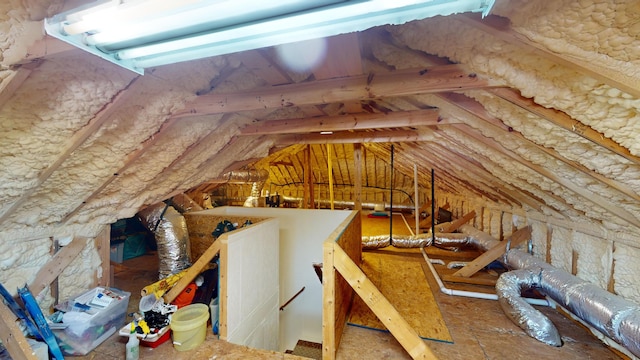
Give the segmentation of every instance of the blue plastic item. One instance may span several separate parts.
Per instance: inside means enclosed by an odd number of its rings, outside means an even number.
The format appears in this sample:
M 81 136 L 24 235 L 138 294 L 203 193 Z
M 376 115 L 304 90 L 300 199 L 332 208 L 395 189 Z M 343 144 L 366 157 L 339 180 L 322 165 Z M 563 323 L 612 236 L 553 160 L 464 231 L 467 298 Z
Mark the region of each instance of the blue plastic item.
M 56 339 L 48 325 L 44 316 L 34 297 L 33 296 L 26 285 L 22 288 L 18 288 L 18 293 L 22 300 L 28 313 L 33 319 L 49 348 L 49 351 L 55 360 L 63 360 L 64 358 Z
M 7 304 L 12 311 L 25 325 L 29 333 L 37 340 L 43 340 L 43 339 L 37 327 L 24 311 L 18 304 L 11 295 L 1 283 L 0 286 L 0 294 L 4 299 Z

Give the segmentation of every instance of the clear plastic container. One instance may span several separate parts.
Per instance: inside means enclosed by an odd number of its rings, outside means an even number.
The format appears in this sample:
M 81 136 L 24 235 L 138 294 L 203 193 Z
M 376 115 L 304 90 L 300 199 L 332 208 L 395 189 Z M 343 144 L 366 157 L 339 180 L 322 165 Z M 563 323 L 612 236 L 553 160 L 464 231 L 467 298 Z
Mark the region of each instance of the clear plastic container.
M 209 318 L 209 307 L 204 304 L 190 304 L 176 311 L 171 317 L 171 321 L 170 326 L 172 330 L 172 339 L 175 349 L 179 351 L 187 351 L 195 348 L 203 342 L 206 336 L 207 322 Z
M 104 288 L 98 287 L 68 301 L 70 305 L 70 311 L 74 311 L 73 308 L 83 305 L 81 310 L 89 309 L 86 313 L 86 317 L 81 324 L 72 324 L 64 329 L 53 331 L 64 354 L 69 355 L 85 355 L 91 351 L 101 343 L 117 331 L 125 322 L 130 293 L 112 288 Z M 106 307 L 91 305 L 98 300 L 93 294 L 109 294 L 110 301 L 108 303 L 102 302 Z

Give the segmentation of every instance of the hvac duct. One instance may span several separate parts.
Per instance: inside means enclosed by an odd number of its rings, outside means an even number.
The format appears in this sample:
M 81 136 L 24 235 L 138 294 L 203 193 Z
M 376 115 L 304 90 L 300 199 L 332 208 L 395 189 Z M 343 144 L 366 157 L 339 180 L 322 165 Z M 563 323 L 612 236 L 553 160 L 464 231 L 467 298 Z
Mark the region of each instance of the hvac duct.
M 228 172 L 218 178 L 207 181 L 207 183 L 216 184 L 245 184 L 252 183 L 251 195 L 245 200 L 243 207 L 257 207 L 261 192 L 270 173 L 264 169 L 250 169 L 248 170 L 236 170 Z
M 183 216 L 172 207 L 161 202 L 150 206 L 144 209 L 137 214 L 144 226 L 152 232 L 153 232 L 157 243 L 157 251 L 159 259 L 159 278 L 162 279 L 168 276 L 179 272 L 191 266 L 190 259 L 190 249 L 188 232 L 186 222 Z
M 528 334 L 538 340 L 551 345 L 558 346 L 562 344 L 557 329 L 545 316 L 522 299 L 521 292 L 529 288 L 539 290 L 583 321 L 627 349 L 636 356 L 640 356 L 640 306 L 552 266 L 521 250 L 513 249 L 505 254 L 504 261 L 507 266 L 517 270 L 503 273 L 497 282 L 496 289 L 501 306 L 507 315 Z M 462 225 L 459 230 L 469 235 L 472 244 L 480 249 L 486 251 L 500 242 L 469 225 Z

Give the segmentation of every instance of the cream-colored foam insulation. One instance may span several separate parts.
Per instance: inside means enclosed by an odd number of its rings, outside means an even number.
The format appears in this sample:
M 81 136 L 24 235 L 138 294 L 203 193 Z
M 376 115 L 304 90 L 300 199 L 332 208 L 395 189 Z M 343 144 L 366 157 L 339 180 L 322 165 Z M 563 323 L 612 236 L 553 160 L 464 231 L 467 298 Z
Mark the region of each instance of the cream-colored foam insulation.
M 606 289 L 608 284 L 609 279 L 611 272 L 612 255 L 613 249 L 611 243 L 602 240 L 576 231 L 573 237 L 573 250 L 577 252 L 577 276 Z
M 614 281 L 614 289 L 616 293 L 627 299 L 640 303 L 640 288 L 638 285 L 638 274 L 640 274 L 640 250 L 636 247 L 632 247 L 620 244 L 616 244 L 613 254 L 615 265 L 613 277 Z
M 640 147 L 635 137 L 640 131 L 640 100 L 588 77 L 544 59 L 534 56 L 518 47 L 501 41 L 464 23 L 445 16 L 424 21 L 416 21 L 401 27 L 389 27 L 395 36 L 410 47 L 449 58 L 464 64 L 478 73 L 502 80 L 521 91 L 524 97 L 535 97 L 536 103 L 563 111 L 583 123 L 601 132 L 629 149 L 635 155 L 640 155 Z M 588 1 L 580 2 L 566 0 L 555 2 L 553 7 L 542 1 L 529 2 L 526 11 L 510 2 L 503 6 L 511 13 L 516 12 L 520 15 L 511 19 L 514 29 L 528 35 L 536 33 L 533 40 L 553 50 L 579 49 L 584 48 L 579 57 L 616 71 L 625 71 L 640 78 L 636 65 L 630 62 L 640 45 L 640 38 L 634 35 L 637 27 L 637 4 L 630 0 L 616 5 L 624 15 L 618 16 L 610 1 Z M 611 29 L 610 24 L 619 22 L 631 24 L 630 31 L 623 29 Z M 601 12 L 593 9 L 607 9 Z
M 236 137 L 241 126 L 257 119 L 302 118 L 306 110 L 295 107 L 244 112 L 241 116 L 216 115 L 180 119 L 169 126 L 166 122 L 198 93 L 233 93 L 265 86 L 267 82 L 241 65 L 241 56 L 218 57 L 151 69 L 142 77 L 83 52 L 76 51 L 51 57 L 35 68 L 0 111 L 0 215 L 27 193 L 30 197 L 4 223 L 0 238 L 0 281 L 11 290 L 30 281 L 51 256 L 51 236 L 59 239 L 77 236 L 95 237 L 103 228 L 118 219 L 132 216 L 141 208 L 216 177 L 243 160 L 265 157 L 275 141 L 270 137 Z M 534 255 L 544 259 L 549 251 L 553 265 L 571 272 L 574 258 L 578 276 L 606 288 L 613 277 L 615 292 L 640 303 L 637 275 L 640 271 L 637 237 L 640 230 L 603 207 L 600 198 L 640 219 L 639 202 L 539 150 L 538 146 L 549 148 L 565 158 L 614 181 L 633 192 L 640 193 L 640 166 L 481 90 L 464 93 L 480 102 L 488 112 L 529 140 L 515 138 L 451 106 L 433 95 L 377 100 L 378 105 L 394 110 L 414 110 L 428 106 L 440 107 L 442 117 L 460 121 L 512 153 L 597 196 L 580 196 L 566 187 L 464 135 L 461 131 L 446 125 L 434 130 L 422 129 L 423 143 L 397 145 L 407 153 L 422 152 L 397 162 L 407 175 L 413 170 L 402 163 L 407 160 L 425 167 L 438 158 L 429 151 L 437 145 L 479 162 L 478 169 L 451 169 L 452 176 L 437 181 L 460 192 L 436 198 L 440 206 L 449 201 L 456 217 L 476 209 L 476 226 L 498 238 L 530 222 L 533 226 Z M 640 100 L 571 69 L 539 57 L 451 17 L 440 17 L 386 28 L 394 37 L 377 42 L 374 35 L 360 39 L 372 49 L 363 65 L 367 70 L 404 69 L 431 65 L 432 59 L 410 49 L 445 57 L 482 76 L 513 87 L 543 106 L 558 109 L 640 155 Z M 640 79 L 640 4 L 636 1 L 554 1 L 498 0 L 492 14 L 510 17 L 513 30 L 545 48 Z M 5 36 L 0 41 L 0 88 L 4 88 L 14 74 L 8 67 L 24 58 L 30 45 L 42 36 L 41 19 L 62 9 L 63 1 L 14 0 L 0 4 L 0 30 Z M 78 293 L 91 285 L 100 261 L 92 239 L 60 277 L 62 296 Z M 60 164 L 56 164 L 77 135 L 103 107 L 107 108 L 118 94 L 123 96 L 104 125 Z M 385 187 L 389 146 L 376 144 L 365 148 L 377 158 L 366 162 L 367 183 Z M 345 104 L 330 104 L 319 109 L 330 115 L 342 114 Z M 548 250 L 546 218 L 570 226 L 553 226 Z M 398 176 L 396 185 L 412 194 L 412 184 Z M 295 82 L 306 80 L 310 74 L 289 72 L 287 76 Z M 506 202 L 499 205 L 465 183 Z M 517 205 L 508 194 L 520 193 L 527 201 Z M 350 179 L 349 170 L 339 163 L 333 167 Z M 48 178 L 42 177 L 52 165 L 60 166 Z M 345 161 L 352 161 L 344 151 L 334 155 Z M 376 193 L 371 198 L 382 202 L 387 195 Z M 41 303 L 48 305 L 53 301 L 46 294 Z M 58 223 L 77 209 L 66 224 Z M 326 168 L 326 158 L 315 161 Z M 326 181 L 318 171 L 316 181 Z M 348 199 L 349 191 L 338 191 Z

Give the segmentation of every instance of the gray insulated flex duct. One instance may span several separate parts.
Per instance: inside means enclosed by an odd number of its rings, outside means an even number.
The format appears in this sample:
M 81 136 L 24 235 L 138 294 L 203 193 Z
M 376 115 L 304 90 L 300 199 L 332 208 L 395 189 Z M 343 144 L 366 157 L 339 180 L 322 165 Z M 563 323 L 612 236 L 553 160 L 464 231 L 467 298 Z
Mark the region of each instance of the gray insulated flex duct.
M 398 235 L 394 234 L 392 239 L 387 235 L 362 236 L 362 249 L 374 249 L 381 248 L 392 245 L 398 248 L 417 248 L 425 246 L 430 246 L 432 242 L 432 237 L 431 233 L 422 233 L 424 234 L 410 235 Z M 469 236 L 463 234 L 441 233 L 436 233 L 435 238 L 435 245 L 442 247 L 456 249 L 462 246 L 469 246 L 470 244 Z
M 508 267 L 516 270 L 504 273 L 500 277 L 496 285 L 496 289 L 500 305 L 508 316 L 529 335 L 545 343 L 559 347 L 562 343 L 558 331 L 548 318 L 528 304 L 521 296 L 522 290 L 535 289 L 543 293 L 595 329 L 624 347 L 636 356 L 640 356 L 640 306 L 613 294 L 597 286 L 576 277 L 565 271 L 554 267 L 521 250 L 513 249 L 507 252 L 503 260 Z M 485 251 L 499 243 L 497 240 L 469 225 L 462 225 L 459 230 L 468 235 L 474 246 Z
M 162 279 L 168 276 L 179 272 L 191 266 L 189 238 L 186 222 L 183 216 L 172 207 L 163 203 L 159 203 L 150 206 L 144 209 L 137 214 L 144 226 L 152 232 L 153 232 L 157 243 L 157 251 L 159 259 L 159 278 Z

